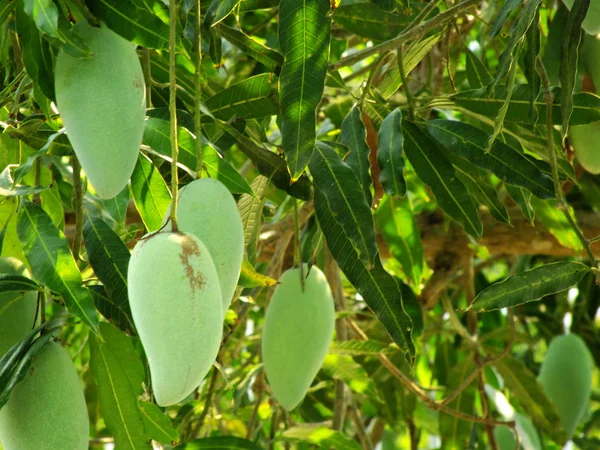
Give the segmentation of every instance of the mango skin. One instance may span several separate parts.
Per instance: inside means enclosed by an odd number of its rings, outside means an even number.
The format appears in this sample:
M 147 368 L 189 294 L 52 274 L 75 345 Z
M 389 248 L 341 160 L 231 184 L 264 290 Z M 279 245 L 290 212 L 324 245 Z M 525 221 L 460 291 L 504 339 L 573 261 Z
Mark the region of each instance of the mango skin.
M 86 59 L 77 59 L 60 50 L 56 59 L 55 86 L 57 105 L 71 144 L 98 196 L 106 199 L 114 197 L 126 186 L 135 166 L 143 133 L 146 106 L 144 78 L 135 45 L 122 38 L 103 25 L 99 28 L 92 27 L 85 21 L 81 21 L 74 27 L 77 33 L 92 50 L 93 56 Z
M 575 151 L 577 159 L 583 168 L 588 172 L 592 174 L 600 174 L 600 149 L 597 144 L 600 140 L 600 122 L 594 122 L 589 124 L 569 127 L 569 137 Z
M 582 28 L 590 35 L 595 35 L 600 33 L 600 0 L 590 0 L 589 7 L 584 20 L 582 24 Z M 575 0 L 564 0 L 564 3 L 570 12 Z
M 230 191 L 218 180 L 209 178 L 201 178 L 190 183 L 179 191 L 178 214 L 178 222 L 179 230 L 196 236 L 206 245 L 212 257 L 219 277 L 223 299 L 223 310 L 225 315 L 235 292 L 241 269 L 244 253 L 244 229 L 236 203 Z M 168 218 L 170 211 L 168 211 L 164 221 Z
M 128 294 L 133 318 L 149 362 L 153 392 L 157 403 L 162 406 L 176 404 L 185 398 L 198 387 L 216 359 L 222 338 L 223 320 L 222 298 L 217 272 L 209 252 L 205 245 L 194 235 L 182 233 L 160 233 L 137 243 L 132 253 L 128 269 Z
M 299 268 L 290 269 L 282 275 L 271 299 L 265 318 L 262 339 L 262 353 L 265 374 L 275 397 L 287 411 L 294 409 L 302 400 L 321 367 L 324 359 L 328 352 L 333 333 L 335 321 L 334 303 L 331 291 L 324 274 L 318 267 L 312 266 L 310 273 L 304 282 L 304 293 L 302 289 Z M 304 277 L 308 272 L 308 266 L 304 264 Z
M 594 364 L 590 353 L 584 341 L 578 336 L 572 333 L 554 338 L 550 344 L 539 372 L 539 381 L 548 397 L 555 405 L 564 428 L 571 438 L 578 424 L 587 410 L 592 388 L 592 373 Z
M 5 450 L 87 450 L 89 438 L 89 419 L 82 386 L 75 368 L 67 351 L 51 340 L 35 357 L 26 378 L 14 389 L 8 402 L 0 411 L 0 441 Z
M 34 327 L 37 305 L 37 293 L 32 291 L 23 294 L 19 292 L 8 292 L 0 293 L 0 311 L 5 311 L 0 314 L 0 359 L 14 345 L 26 336 Z M 0 258 L 0 275 L 20 275 L 30 278 L 29 272 L 24 264 L 16 258 Z M 12 304 L 4 310 L 9 303 Z

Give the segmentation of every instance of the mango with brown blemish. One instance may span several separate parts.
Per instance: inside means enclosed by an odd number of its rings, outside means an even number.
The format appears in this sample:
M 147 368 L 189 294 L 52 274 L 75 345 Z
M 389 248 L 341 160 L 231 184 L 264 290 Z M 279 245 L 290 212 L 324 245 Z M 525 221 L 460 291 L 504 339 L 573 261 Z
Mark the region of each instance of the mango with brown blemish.
M 202 178 L 192 182 L 180 190 L 178 205 L 178 222 L 179 230 L 197 236 L 206 245 L 212 257 L 219 276 L 223 298 L 224 315 L 230 304 L 236 288 L 240 273 L 244 252 L 244 233 L 242 221 L 235 201 L 229 190 L 218 179 Z
M 147 356 L 150 369 L 152 386 L 157 405 L 166 406 L 180 402 L 197 388 L 215 361 L 221 343 L 223 318 L 222 298 L 217 271 L 208 250 L 201 240 L 191 234 L 170 232 L 156 234 L 137 243 L 130 259 L 128 273 L 128 293 L 133 318 Z
M 8 292 L 0 293 L 0 358 L 15 344 L 25 337 L 34 327 L 34 320 L 36 320 L 37 296 L 37 292 Z M 8 257 L 0 258 L 0 275 L 19 275 L 30 278 L 29 272 L 23 263 L 17 259 Z
M 275 397 L 286 410 L 294 409 L 302 400 L 321 367 L 328 352 L 333 333 L 335 321 L 333 297 L 324 273 L 317 266 L 312 266 L 309 273 L 308 266 L 304 265 L 302 274 L 306 277 L 302 287 L 301 272 L 299 268 L 287 270 L 281 277 L 272 297 L 266 313 L 262 338 L 262 353 L 266 377 Z

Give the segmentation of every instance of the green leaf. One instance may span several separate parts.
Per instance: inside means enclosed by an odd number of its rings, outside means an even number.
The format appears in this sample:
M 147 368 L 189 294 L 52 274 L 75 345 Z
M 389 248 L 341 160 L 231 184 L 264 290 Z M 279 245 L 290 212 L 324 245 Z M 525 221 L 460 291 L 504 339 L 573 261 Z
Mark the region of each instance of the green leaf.
M 127 291 L 127 274 L 130 256 L 129 250 L 116 233 L 100 218 L 93 218 L 88 216 L 84 226 L 83 233 L 84 242 L 90 264 L 99 280 L 104 284 L 105 291 L 115 305 L 129 317 L 131 316 Z
M 258 118 L 277 114 L 278 109 L 271 97 L 271 81 L 274 74 L 266 73 L 248 78 L 238 83 L 232 85 L 219 92 L 205 101 L 205 105 L 217 118 L 227 121 L 237 114 L 245 119 Z
M 17 226 L 19 238 L 35 279 L 61 295 L 65 302 L 67 309 L 82 320 L 87 326 L 96 332 L 98 325 L 98 317 L 88 290 L 83 287 L 81 275 L 72 255 L 65 237 L 55 226 L 49 216 L 38 206 L 26 200 L 22 200 L 18 213 Z
M 225 449 L 236 450 L 262 450 L 255 443 L 249 440 L 233 436 L 215 436 L 207 438 L 197 439 L 177 446 L 172 450 L 221 450 Z
M 219 23 L 223 20 L 230 14 L 231 14 L 236 7 L 240 2 L 240 0 L 213 0 L 205 14 L 204 21 L 205 26 L 213 26 Z
M 442 413 L 440 413 L 439 421 L 440 433 L 442 441 L 442 448 L 450 450 L 461 450 L 467 448 L 467 444 L 472 424 L 457 417 Z M 454 366 L 449 370 L 445 391 L 447 395 L 451 393 L 460 386 L 464 381 L 475 369 L 475 364 L 472 358 L 467 358 Z M 455 399 L 448 403 L 448 407 L 469 414 L 474 414 L 476 383 L 472 381 Z
M 340 379 L 354 392 L 365 395 L 373 400 L 381 401 L 378 394 L 377 388 L 373 380 L 362 366 L 353 360 L 351 356 L 335 354 L 328 354 L 323 363 L 322 370 L 329 376 L 335 379 Z
M 382 199 L 379 205 L 375 215 L 379 228 L 384 239 L 388 246 L 391 253 L 394 257 L 400 263 L 405 274 L 416 291 L 420 291 L 420 287 L 422 276 L 424 256 L 420 233 L 411 209 L 409 199 L 404 199 L 399 201 L 387 196 Z
M 519 206 L 523 214 L 533 226 L 534 223 L 535 215 L 535 210 L 531 207 L 532 194 L 528 191 L 522 188 L 515 186 L 505 185 L 506 189 L 510 196 Z
M 541 266 L 510 277 L 500 282 L 495 283 L 479 293 L 473 302 L 467 309 L 483 312 L 512 307 L 532 301 L 538 300 L 545 296 L 558 293 L 566 290 L 575 285 L 590 271 L 589 267 L 581 263 L 562 261 Z
M 351 167 L 347 165 L 331 147 L 319 141 L 309 165 L 316 187 L 326 200 L 333 215 L 342 226 L 347 237 L 351 241 L 361 261 L 370 269 L 378 251 L 376 241 L 372 214 L 359 181 Z
M 179 435 L 177 431 L 173 426 L 169 417 L 164 413 L 160 409 L 156 404 L 140 400 L 138 400 L 138 408 L 144 424 L 145 432 L 146 436 L 154 440 L 165 443 L 177 442 L 179 439 Z
M 535 212 L 536 219 L 543 224 L 558 241 L 561 245 L 579 252 L 583 251 L 583 246 L 567 217 L 565 211 L 557 208 L 555 200 L 551 200 L 543 201 L 535 198 L 531 200 L 531 205 Z M 571 207 L 569 207 L 569 212 L 572 216 L 574 213 Z
M 22 291 L 20 292 L 39 291 L 44 291 L 43 287 L 34 281 L 24 276 L 16 275 L 0 275 L 0 293 L 7 292 Z M 8 305 L 4 305 L 0 310 L 0 317 L 4 311 Z
M 247 259 L 252 264 L 256 264 L 257 254 L 258 239 L 262 226 L 263 217 L 262 213 L 264 201 L 269 184 L 269 179 L 263 176 L 259 175 L 253 181 L 251 185 L 255 195 L 243 194 L 238 201 L 238 208 L 243 226 Z
M 328 0 L 281 0 L 279 10 L 279 41 L 284 57 L 279 83 L 282 145 L 286 156 L 292 180 L 298 179 L 309 162 L 315 146 L 316 134 L 316 110 L 323 94 L 328 65 L 330 32 L 331 22 L 329 16 L 330 4 Z
M 277 280 L 271 278 L 256 271 L 252 265 L 248 260 L 244 259 L 242 265 L 238 285 L 247 288 L 273 286 L 277 284 Z M 0 279 L 0 287 L 1 285 L 1 277 Z
M 22 0 L 24 11 L 35 23 L 38 29 L 44 33 L 56 38 L 59 38 L 58 25 L 58 20 L 59 12 L 57 7 L 52 0 Z
M 276 7 L 279 3 L 279 0 L 242 0 L 239 4 L 239 8 L 240 12 L 245 12 L 257 10 L 262 9 L 267 9 Z
M 542 387 L 538 382 L 534 374 L 521 362 L 510 355 L 507 355 L 502 358 L 494 362 L 494 366 L 504 381 L 505 385 L 513 396 L 518 400 L 521 407 L 529 417 L 531 417 L 554 441 L 560 444 L 564 444 L 568 439 L 568 435 L 560 425 L 561 421 L 553 403 L 546 396 Z
M 124 227 L 126 223 L 127 215 L 127 209 L 129 201 L 129 188 L 125 187 L 118 195 L 110 199 L 101 199 L 100 202 L 105 210 L 111 217 L 120 227 Z
M 554 198 L 554 185 L 550 177 L 540 171 L 540 167 L 548 167 L 548 163 L 540 162 L 535 163 L 522 153 L 499 141 L 495 141 L 490 151 L 486 152 L 489 135 L 477 128 L 461 122 L 444 120 L 427 121 L 427 127 L 430 134 L 448 151 L 467 160 L 478 167 L 493 173 L 506 183 L 522 187 L 527 189 L 540 198 Z
M 131 185 L 132 195 L 137 209 L 145 226 L 149 232 L 158 230 L 162 225 L 163 219 L 171 203 L 171 194 L 164 180 L 158 170 L 146 156 L 140 154 L 131 178 Z
M 539 8 L 532 24 L 527 32 L 526 37 L 527 49 L 524 56 L 523 69 L 528 82 L 531 87 L 530 92 L 530 106 L 529 106 L 531 118 L 530 122 L 535 125 L 539 119 L 535 106 L 535 103 L 541 91 L 542 83 L 541 77 L 536 68 L 537 59 L 541 51 L 541 32 L 540 27 Z
M 143 47 L 157 49 L 159 50 L 168 48 L 169 44 L 169 26 L 163 22 L 155 15 L 147 9 L 138 8 L 134 2 L 117 0 L 86 0 L 87 5 L 94 15 L 103 21 L 112 30 L 126 39 Z
M 52 56 L 49 43 L 42 35 L 29 15 L 25 13 L 23 6 L 25 2 L 20 2 L 14 1 L 13 4 L 18 4 L 15 13 L 15 21 L 23 54 L 23 60 L 27 73 L 45 96 L 51 100 L 55 100 L 54 89 L 54 79 L 52 63 Z
M 590 6 L 590 0 L 575 0 L 569 13 L 561 44 L 560 53 L 561 57 L 559 75 L 561 90 L 561 95 L 560 99 L 562 122 L 562 131 L 563 139 L 567 136 L 569 123 L 573 108 L 573 96 L 576 80 L 578 62 L 579 48 L 583 35 L 583 31 L 581 27 Z
M 351 438 L 347 437 L 341 432 L 337 432 L 328 427 L 318 424 L 300 424 L 287 429 L 283 432 L 280 438 L 287 440 L 296 440 L 306 442 L 317 445 L 321 448 L 333 448 L 337 450 L 360 450 L 361 447 L 357 441 Z
M 391 39 L 397 36 L 411 20 L 411 16 L 405 13 L 395 14 L 384 12 L 377 5 L 370 3 L 356 3 L 352 4 L 343 4 L 334 10 L 333 20 L 350 32 L 359 36 L 377 40 L 386 40 Z
M 461 92 L 450 97 L 457 106 L 487 117 L 495 118 L 498 114 L 501 107 L 505 101 L 507 92 L 505 86 L 497 86 L 494 98 L 489 98 L 484 90 L 474 90 Z M 600 121 L 600 97 L 590 93 L 579 93 L 573 95 L 573 109 L 569 125 L 580 125 Z M 513 91 L 505 120 L 530 124 L 531 120 L 530 107 L 533 87 L 529 85 L 517 85 Z M 562 118 L 560 102 L 560 88 L 553 88 L 554 101 L 552 109 L 553 114 L 552 123 L 559 126 L 562 122 Z M 546 124 L 545 114 L 546 104 L 540 95 L 534 103 L 541 124 Z
M 0 0 L 0 25 L 4 24 L 5 21 L 12 11 L 15 6 L 16 6 L 17 2 L 13 0 Z
M 104 343 L 94 336 L 90 336 L 90 367 L 97 385 L 100 406 L 107 427 L 115 439 L 115 445 L 121 449 L 147 449 L 148 445 L 141 416 L 137 404 L 137 395 L 132 386 L 123 363 L 128 363 L 119 357 L 122 353 L 122 341 L 115 339 L 107 339 L 103 329 Z
M 108 295 L 102 285 L 93 285 L 88 287 L 94 304 L 99 312 L 109 321 L 114 324 L 123 331 L 130 333 L 135 329 L 134 323 L 132 318 L 130 312 L 125 310 L 121 307 L 116 305 L 112 299 Z
M 365 341 L 361 340 L 352 340 L 340 341 L 337 340 L 333 341 L 329 350 L 331 354 L 338 355 L 347 355 L 351 356 L 370 355 L 372 356 L 384 353 L 389 353 L 392 351 L 388 345 L 380 341 L 368 340 Z
M 386 193 L 390 195 L 397 195 L 404 196 L 406 191 L 406 185 L 403 174 L 404 168 L 403 150 L 404 142 L 404 138 L 402 132 L 402 113 L 400 109 L 396 108 L 383 120 L 378 133 L 378 145 L 377 158 L 380 170 L 380 174 L 379 178 Z
M 402 122 L 405 140 L 404 150 L 406 155 L 418 176 L 424 183 L 430 187 L 441 209 L 464 228 L 467 233 L 480 238 L 482 234 L 482 225 L 477 214 L 477 211 L 464 185 L 456 176 L 455 169 L 444 155 L 435 142 L 416 125 L 406 121 Z
M 270 179 L 276 187 L 283 190 L 292 196 L 302 200 L 309 200 L 312 198 L 311 187 L 311 183 L 306 175 L 301 176 L 298 180 L 292 183 L 291 178 L 286 165 L 285 160 L 276 154 L 258 145 L 253 141 L 238 131 L 233 127 L 229 126 L 226 131 L 233 136 L 237 143 L 239 149 L 252 160 L 260 174 Z
M 278 52 L 256 41 L 242 32 L 236 29 L 228 27 L 220 23 L 216 28 L 217 33 L 242 51 L 245 55 L 249 56 L 265 66 L 269 70 L 275 71 L 277 69 L 283 64 L 283 56 Z
M 350 111 L 341 124 L 341 129 L 340 142 L 350 149 L 350 153 L 346 156 L 345 161 L 353 170 L 363 190 L 368 204 L 371 205 L 372 197 L 370 187 L 371 186 L 370 165 L 369 157 L 370 155 L 370 149 L 366 142 L 366 130 L 361 118 L 361 112 L 360 108 L 355 106 Z
M 19 128 L 10 128 L 5 132 L 12 138 L 20 140 L 35 150 L 40 150 L 45 147 L 48 152 L 54 155 L 73 155 L 72 147 L 65 133 L 54 130 L 46 122 L 32 120 Z
M 367 304 L 371 308 L 392 338 L 403 351 L 408 362 L 412 364 L 414 360 L 415 351 L 411 336 L 412 328 L 411 320 L 404 310 L 402 293 L 395 279 L 384 270 L 378 258 L 375 259 L 372 269 L 364 264 L 360 258 L 357 249 L 329 207 L 328 200 L 321 191 L 315 190 L 315 210 L 319 224 L 332 254 L 349 281 L 354 285 Z
M 511 12 L 514 10 L 522 3 L 521 0 L 509 0 L 504 2 L 504 3 L 494 22 L 492 29 L 490 33 L 490 38 L 496 37 L 503 27 Z
M 202 160 L 205 170 L 211 178 L 214 178 L 222 182 L 232 193 L 241 194 L 245 193 L 248 194 L 253 195 L 252 189 L 248 183 L 232 165 L 222 157 L 212 145 L 205 145 L 203 148 L 203 156 Z
M 486 173 L 481 169 L 473 165 L 466 159 L 461 158 L 449 152 L 448 156 L 456 170 L 457 175 L 469 191 L 476 201 L 486 206 L 494 218 L 503 223 L 510 224 L 510 217 L 506 208 L 499 199 L 496 191 L 490 182 Z

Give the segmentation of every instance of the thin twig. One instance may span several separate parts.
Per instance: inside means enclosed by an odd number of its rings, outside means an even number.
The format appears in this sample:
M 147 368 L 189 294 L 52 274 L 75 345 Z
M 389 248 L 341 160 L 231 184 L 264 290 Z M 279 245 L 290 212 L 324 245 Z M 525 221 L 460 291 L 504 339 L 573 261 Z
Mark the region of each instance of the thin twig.
M 381 53 L 372 66 L 368 77 L 366 82 L 363 88 L 362 93 L 357 103 L 358 105 L 362 105 L 370 91 L 370 88 L 374 78 L 382 63 L 388 55 L 390 51 L 386 51 Z
M 87 22 L 91 25 L 97 28 L 100 24 L 99 20 L 93 15 L 82 0 L 72 0 L 75 5 L 80 11 L 83 15 Z
M 210 381 L 207 393 L 205 400 L 204 407 L 196 425 L 193 431 L 189 437 L 191 439 L 195 438 L 197 433 L 202 429 L 210 408 L 212 404 L 212 398 L 214 394 L 215 389 L 219 371 L 217 367 L 213 367 Z
M 83 201 L 81 175 L 81 167 L 77 157 L 74 154 L 71 158 L 73 173 L 73 205 L 75 212 L 76 223 L 75 230 L 75 235 L 72 248 L 74 257 L 76 264 L 80 259 L 80 253 L 83 228 Z
M 169 43 L 169 87 L 170 137 L 172 154 L 171 173 L 171 186 L 172 199 L 170 219 L 174 233 L 178 231 L 177 211 L 178 207 L 178 172 L 177 168 L 178 154 L 178 135 L 177 122 L 176 99 L 176 31 L 178 8 L 178 4 L 177 0 L 170 0 L 169 5 L 170 36 Z
M 200 108 L 202 96 L 202 29 L 201 6 L 201 0 L 197 0 L 196 25 L 196 54 L 195 87 L 195 109 L 194 113 L 196 142 L 195 141 L 196 164 L 196 174 L 198 178 L 201 178 L 203 169 L 203 158 L 202 135 L 201 112 Z
M 373 450 L 374 448 L 369 436 L 366 431 L 365 427 L 360 416 L 358 407 L 353 397 L 350 394 L 350 414 L 351 418 L 354 423 L 358 437 L 362 444 L 363 449 L 369 450 Z
M 408 85 L 407 79 L 404 68 L 403 59 L 403 52 L 402 45 L 400 45 L 397 50 L 397 63 L 400 76 L 402 84 L 405 94 L 409 108 L 409 112 L 408 116 L 409 120 L 414 120 L 415 101 L 413 96 Z

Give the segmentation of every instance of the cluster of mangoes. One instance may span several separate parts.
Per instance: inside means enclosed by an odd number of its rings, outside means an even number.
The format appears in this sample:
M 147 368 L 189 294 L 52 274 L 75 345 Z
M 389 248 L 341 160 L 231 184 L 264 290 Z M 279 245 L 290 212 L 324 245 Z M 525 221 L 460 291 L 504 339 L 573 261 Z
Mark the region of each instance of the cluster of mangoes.
M 89 433 L 89 423 L 86 404 L 82 387 L 79 377 L 67 351 L 56 342 L 49 342 L 35 355 L 30 368 L 24 380 L 15 387 L 8 402 L 0 411 L 0 448 L 7 450 L 38 450 L 42 449 L 55 450 L 65 449 L 84 450 L 88 449 Z M 36 320 L 37 298 L 35 293 L 6 292 L 0 294 L 0 359 L 14 345 L 31 332 Z M 13 258 L 0 258 L 0 274 L 30 276 L 23 263 Z

